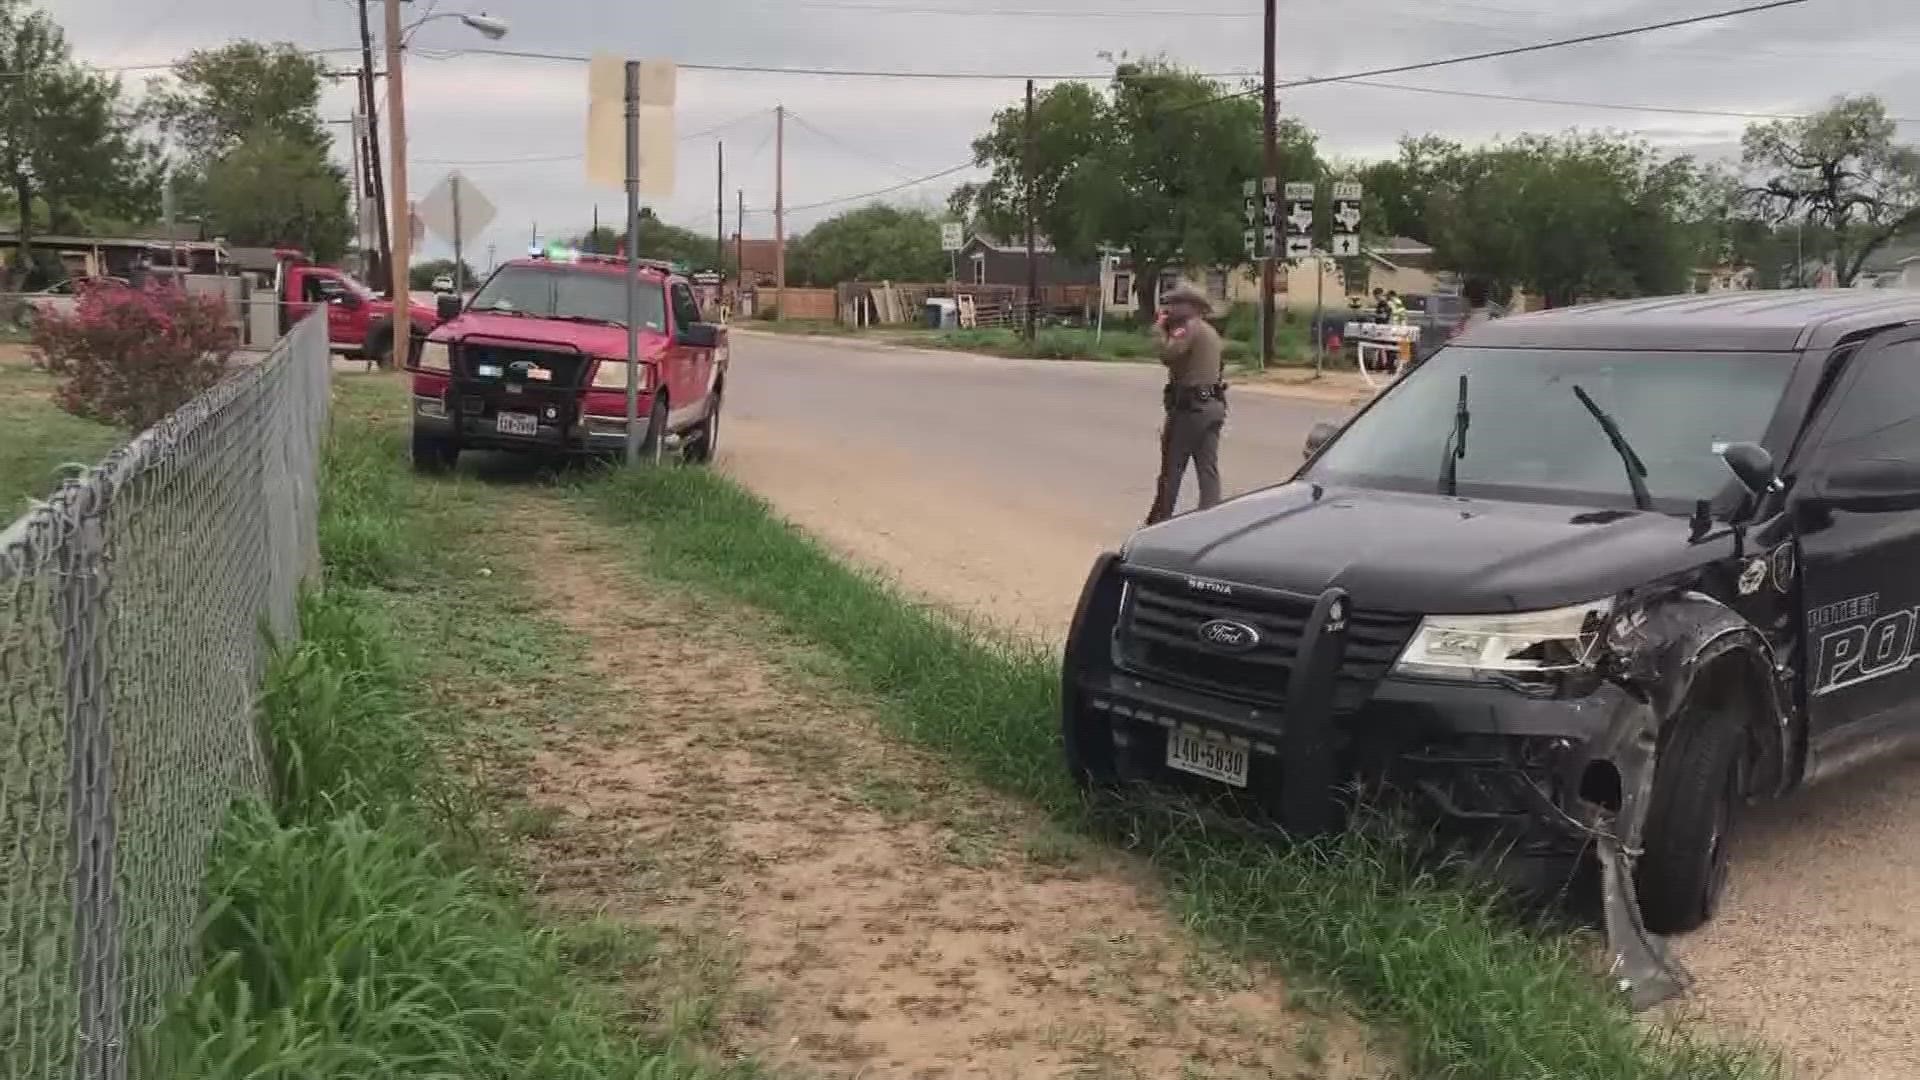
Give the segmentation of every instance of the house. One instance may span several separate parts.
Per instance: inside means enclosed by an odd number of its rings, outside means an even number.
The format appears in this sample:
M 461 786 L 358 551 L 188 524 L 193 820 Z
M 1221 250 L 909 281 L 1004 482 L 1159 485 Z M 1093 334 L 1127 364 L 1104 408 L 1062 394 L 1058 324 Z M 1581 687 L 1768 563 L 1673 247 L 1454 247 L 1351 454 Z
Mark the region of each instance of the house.
M 1282 262 L 1275 283 L 1275 293 L 1287 309 L 1306 314 L 1317 306 L 1345 307 L 1348 295 L 1367 295 L 1374 287 L 1398 292 L 1404 295 L 1427 295 L 1445 287 L 1444 275 L 1432 269 L 1433 248 L 1406 237 L 1392 237 L 1364 244 L 1358 265 L 1366 272 L 1348 280 L 1356 261 L 1324 258 Z M 1183 280 L 1203 291 L 1216 306 L 1223 309 L 1235 303 L 1258 303 L 1261 276 L 1257 267 L 1244 265 L 1230 268 L 1172 268 L 1161 271 L 1155 292 L 1161 295 Z M 1126 315 L 1135 312 L 1135 272 L 1125 253 L 1112 255 L 1100 278 L 1107 312 L 1111 315 Z
M 776 283 L 778 272 L 778 253 L 776 243 L 773 239 L 743 239 L 736 234 L 729 242 L 738 253 L 742 283 L 748 286 L 772 285 Z
M 1028 254 L 1024 240 L 1009 241 L 977 232 L 969 238 L 955 257 L 955 275 L 960 284 L 1025 286 L 1028 281 Z M 1102 279 L 1097 260 L 1075 260 L 1060 254 L 1044 238 L 1036 237 L 1033 254 L 1035 278 L 1040 286 L 1077 285 L 1093 285 Z
M 227 264 L 227 249 L 223 241 L 194 238 L 189 238 L 184 226 L 178 238 L 169 240 L 162 229 L 135 230 L 135 236 L 88 236 L 53 234 L 32 234 L 28 246 L 42 259 L 57 259 L 67 276 L 93 276 L 106 275 L 131 278 L 152 267 L 169 266 L 177 253 L 180 264 L 195 273 L 218 273 Z M 0 230 L 0 267 L 10 268 L 18 253 L 18 232 Z

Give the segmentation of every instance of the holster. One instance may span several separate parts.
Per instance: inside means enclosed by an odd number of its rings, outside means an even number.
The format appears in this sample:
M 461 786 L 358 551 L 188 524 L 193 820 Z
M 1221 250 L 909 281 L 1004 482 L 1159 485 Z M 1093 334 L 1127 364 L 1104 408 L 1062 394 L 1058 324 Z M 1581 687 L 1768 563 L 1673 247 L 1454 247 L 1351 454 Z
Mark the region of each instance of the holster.
M 1163 407 L 1167 412 L 1195 410 L 1212 401 L 1225 401 L 1227 384 L 1222 382 L 1210 385 L 1200 386 L 1181 384 L 1169 384 L 1163 388 Z

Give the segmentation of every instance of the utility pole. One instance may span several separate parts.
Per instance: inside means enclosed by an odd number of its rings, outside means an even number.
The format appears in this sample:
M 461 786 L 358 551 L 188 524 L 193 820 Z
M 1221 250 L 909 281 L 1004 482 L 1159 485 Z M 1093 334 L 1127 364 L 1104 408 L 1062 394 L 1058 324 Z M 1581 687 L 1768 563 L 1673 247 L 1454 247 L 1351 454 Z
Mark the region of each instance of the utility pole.
M 362 113 L 365 117 L 367 196 L 378 209 L 374 214 L 379 251 L 368 270 L 370 280 L 380 281 L 382 271 L 391 265 L 391 247 L 381 160 L 376 97 L 374 90 L 374 69 L 371 32 L 367 7 L 369 0 L 361 0 L 357 3 L 363 62 L 358 77 Z
M 463 250 L 461 237 L 462 233 L 460 186 L 460 175 L 456 172 L 449 178 L 453 231 L 454 265 L 452 275 L 455 295 L 463 295 L 465 287 Z
M 390 147 L 392 154 L 391 214 L 393 223 L 392 254 L 389 260 L 393 304 L 391 361 L 403 365 L 411 360 L 411 339 L 408 273 L 410 264 L 411 216 L 407 193 L 406 138 L 400 6 L 401 0 L 385 0 L 385 41 L 389 99 Z
M 725 279 L 724 266 L 725 249 L 724 232 L 724 145 L 722 141 L 716 141 L 716 268 L 720 271 L 722 283 Z
M 1036 338 L 1036 314 L 1038 298 L 1037 267 L 1035 256 L 1034 156 L 1035 142 L 1034 117 L 1034 80 L 1027 79 L 1025 89 L 1025 104 L 1023 166 L 1023 203 L 1024 201 L 1027 287 L 1024 333 L 1030 345 Z
M 774 207 L 776 274 L 776 319 L 783 322 L 787 316 L 784 294 L 786 279 L 784 213 L 784 105 L 776 106 L 776 178 Z
M 641 70 L 640 61 L 627 60 L 624 69 L 625 171 L 626 206 L 625 275 L 626 352 L 627 363 L 625 393 L 625 461 L 630 468 L 639 461 L 638 402 L 639 352 L 638 339 L 638 243 L 640 169 L 639 112 Z M 649 431 L 656 458 L 666 436 L 665 431 Z
M 738 189 L 735 243 L 736 271 L 734 308 L 737 312 L 744 303 L 747 284 L 744 265 L 744 189 Z
M 589 234 L 589 247 L 590 253 L 599 254 L 598 243 L 598 233 L 600 226 L 599 222 L 597 201 L 593 207 L 592 227 Z
M 1263 176 L 1258 189 L 1264 202 L 1268 184 L 1277 182 L 1278 172 L 1277 120 L 1275 92 L 1276 0 L 1264 0 L 1263 65 L 1263 121 L 1264 157 Z M 1275 253 L 1264 249 L 1260 276 L 1261 282 L 1260 311 L 1261 315 L 1259 356 L 1261 370 L 1269 369 L 1272 361 L 1274 330 L 1273 298 L 1275 278 Z

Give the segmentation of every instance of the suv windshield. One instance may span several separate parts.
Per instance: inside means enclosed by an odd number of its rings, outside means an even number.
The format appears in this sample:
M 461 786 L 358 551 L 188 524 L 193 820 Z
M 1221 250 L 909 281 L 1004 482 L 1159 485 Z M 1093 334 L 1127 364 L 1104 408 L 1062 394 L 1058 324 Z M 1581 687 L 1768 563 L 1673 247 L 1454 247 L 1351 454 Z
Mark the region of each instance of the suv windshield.
M 468 310 L 506 312 L 542 317 L 576 318 L 626 324 L 625 280 L 622 275 L 569 267 L 507 266 L 498 271 L 475 296 Z M 636 300 L 639 324 L 650 331 L 665 332 L 664 293 L 659 283 L 642 278 L 638 284 Z
M 1680 512 L 1723 491 L 1732 476 L 1716 451 L 1727 442 L 1762 440 L 1796 364 L 1797 353 L 1719 353 L 1448 347 L 1418 366 L 1324 450 L 1302 477 L 1322 483 L 1430 492 L 1440 490 L 1443 469 L 1450 455 L 1464 374 L 1470 424 L 1464 452 L 1454 463 L 1458 494 L 1577 505 L 1633 505 L 1634 497 L 1623 462 L 1606 429 L 1575 392 L 1577 386 L 1610 418 L 1645 469 L 1644 482 L 1656 508 Z

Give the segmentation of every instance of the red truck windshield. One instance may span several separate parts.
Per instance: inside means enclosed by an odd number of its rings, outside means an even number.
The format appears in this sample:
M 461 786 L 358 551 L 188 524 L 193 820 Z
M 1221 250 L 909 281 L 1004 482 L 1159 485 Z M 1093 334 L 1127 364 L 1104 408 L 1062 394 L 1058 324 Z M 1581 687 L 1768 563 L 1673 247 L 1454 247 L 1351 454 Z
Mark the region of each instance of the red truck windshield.
M 579 318 L 625 325 L 627 314 L 625 280 L 621 275 L 560 265 L 548 267 L 530 266 L 508 266 L 498 271 L 475 296 L 468 310 L 520 314 L 538 317 Z M 642 279 L 638 284 L 636 299 L 639 326 L 658 332 L 665 331 L 665 305 L 663 291 L 659 283 Z

